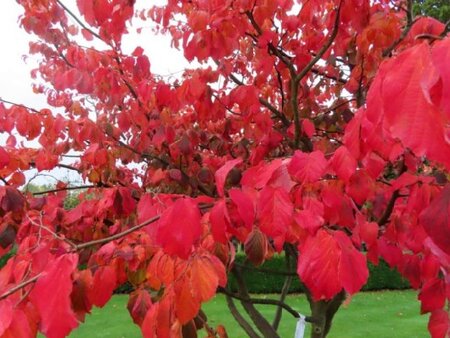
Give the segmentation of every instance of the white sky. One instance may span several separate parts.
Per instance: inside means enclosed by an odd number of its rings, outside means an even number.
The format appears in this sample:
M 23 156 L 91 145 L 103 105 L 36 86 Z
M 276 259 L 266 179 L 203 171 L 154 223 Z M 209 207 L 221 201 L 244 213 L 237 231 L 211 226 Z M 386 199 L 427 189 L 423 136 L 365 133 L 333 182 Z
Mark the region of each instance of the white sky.
M 31 92 L 31 80 L 29 73 L 33 65 L 33 61 L 32 57 L 25 63 L 23 56 L 28 54 L 28 43 L 33 37 L 19 27 L 18 18 L 23 12 L 20 6 L 13 0 L 0 0 L 0 45 L 3 46 L 0 56 L 0 97 L 4 99 L 30 105 L 34 107 L 39 107 L 46 103 L 44 99 L 40 99 Z M 163 36 L 155 36 L 151 30 L 151 22 L 148 20 L 145 24 L 148 28 L 143 30 L 141 35 L 134 34 L 130 29 L 130 38 L 124 41 L 124 49 L 131 51 L 137 46 L 142 46 L 145 50 L 150 59 L 152 72 L 163 75 L 172 73 L 176 73 L 185 68 L 188 64 L 183 57 L 181 52 L 170 48 L 170 38 Z M 76 2 L 72 0 L 65 0 L 66 5 L 72 5 Z M 139 0 L 135 6 L 138 7 L 146 2 L 145 0 Z M 164 3 L 160 1 L 152 1 L 153 4 Z
M 29 74 L 33 66 L 33 56 L 23 57 L 28 54 L 28 43 L 33 37 L 20 28 L 18 18 L 23 12 L 22 8 L 13 0 L 0 0 L 0 44 L 3 48 L 0 54 L 0 98 L 17 103 L 23 104 L 38 109 L 46 106 L 46 100 L 44 96 L 34 94 L 31 88 L 32 80 Z M 139 36 L 134 31 L 134 27 L 130 29 L 130 37 L 123 43 L 125 51 L 133 51 L 136 46 L 143 47 L 150 60 L 152 73 L 163 75 L 180 72 L 189 65 L 180 52 L 170 48 L 170 38 L 163 36 L 155 36 L 151 29 L 151 20 L 144 23 L 146 27 Z M 50 173 L 60 179 L 66 177 L 69 173 L 58 169 Z M 44 176 L 36 183 L 42 184 L 53 182 Z M 71 0 L 62 1 L 72 9 L 76 1 Z M 141 7 L 149 0 L 137 0 L 136 8 Z M 163 0 L 153 0 L 152 4 L 160 4 L 166 2 Z M 34 175 L 30 173 L 28 177 Z

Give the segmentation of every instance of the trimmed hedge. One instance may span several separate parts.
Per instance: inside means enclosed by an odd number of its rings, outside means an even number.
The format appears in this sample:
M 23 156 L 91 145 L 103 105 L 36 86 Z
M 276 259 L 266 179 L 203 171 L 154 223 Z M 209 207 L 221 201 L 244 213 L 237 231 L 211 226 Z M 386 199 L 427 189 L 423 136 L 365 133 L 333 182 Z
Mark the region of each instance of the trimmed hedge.
M 362 290 L 365 291 L 372 291 L 390 289 L 406 289 L 410 288 L 409 282 L 401 277 L 398 271 L 389 267 L 385 261 L 381 260 L 377 266 L 369 262 L 368 264 L 369 272 L 369 277 L 368 281 Z M 263 272 L 258 272 L 254 266 L 249 263 L 248 268 L 243 270 L 243 276 L 250 293 L 259 294 L 280 293 L 285 279 L 284 275 L 274 274 Z M 285 271 L 285 261 L 283 256 L 275 256 L 270 260 L 266 261 L 260 268 L 275 271 Z M 305 290 L 299 279 L 294 277 L 289 292 L 292 293 L 300 293 Z M 128 293 L 134 289 L 130 283 L 125 283 L 115 290 L 116 293 Z M 229 285 L 233 291 L 237 291 L 236 282 L 233 276 L 229 273 Z M 245 260 L 245 254 L 236 254 L 236 262 L 243 265 Z
M 410 288 L 409 282 L 402 277 L 396 269 L 391 269 L 386 262 L 380 260 L 379 264 L 376 266 L 369 262 L 368 264 L 369 272 L 369 277 L 368 281 L 362 290 L 365 291 L 371 291 L 389 289 L 405 289 Z M 248 262 L 247 269 L 243 269 L 243 277 L 251 293 L 259 293 L 263 294 L 272 293 L 280 293 L 286 276 L 262 272 L 258 272 L 256 268 Z M 275 256 L 270 260 L 267 261 L 259 268 L 276 271 L 285 271 L 285 261 L 283 256 Z M 304 288 L 298 278 L 293 278 L 289 292 L 294 293 L 303 292 Z M 232 290 L 236 291 L 236 282 L 233 276 L 229 275 L 229 284 Z M 236 263 L 244 264 L 245 256 L 238 254 L 236 257 Z
M 15 254 L 16 250 L 16 248 L 12 248 L 11 250 L 2 256 L 0 258 L 0 269 L 4 267 L 9 259 L 10 258 Z
M 377 266 L 369 262 L 368 264 L 369 272 L 369 277 L 368 281 L 362 290 L 365 291 L 372 291 L 390 289 L 405 289 L 410 288 L 408 281 L 401 277 L 398 271 L 389 267 L 385 261 L 381 260 Z M 251 293 L 259 294 L 280 293 L 286 276 L 262 272 L 258 272 L 254 266 L 248 263 L 248 269 L 243 270 L 243 277 Z M 284 256 L 275 256 L 270 260 L 266 261 L 260 268 L 275 271 L 285 271 L 285 263 Z M 293 278 L 289 292 L 294 293 L 304 292 L 304 289 L 298 278 Z M 130 283 L 126 283 L 116 289 L 116 293 L 130 293 L 133 289 Z M 9 253 L 0 258 L 0 268 L 4 266 L 9 258 L 16 252 L 13 248 Z M 236 282 L 233 276 L 229 274 L 229 284 L 232 290 L 236 291 Z M 245 255 L 241 254 L 236 254 L 236 262 L 243 265 L 245 264 Z

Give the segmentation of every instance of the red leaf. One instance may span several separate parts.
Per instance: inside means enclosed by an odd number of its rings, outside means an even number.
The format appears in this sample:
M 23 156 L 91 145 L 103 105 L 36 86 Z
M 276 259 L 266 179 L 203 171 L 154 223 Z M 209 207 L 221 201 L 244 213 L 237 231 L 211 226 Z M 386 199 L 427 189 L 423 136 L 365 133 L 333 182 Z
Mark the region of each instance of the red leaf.
M 427 155 L 430 159 L 443 163 L 450 169 L 450 146 L 446 139 L 446 122 L 438 108 L 430 102 L 427 93 L 439 80 L 439 75 L 432 64 L 431 56 L 428 44 L 422 43 L 405 51 L 389 61 L 382 66 L 378 76 L 381 80 L 380 92 L 370 90 L 368 96 L 381 95 L 384 112 L 386 129 L 390 131 L 392 136 L 401 140 L 403 144 L 413 150 L 417 156 Z M 380 107 L 368 107 L 373 110 L 379 110 Z
M 165 294 L 165 295 L 158 303 L 154 303 L 150 308 L 145 317 L 141 327 L 142 333 L 145 338 L 160 337 L 173 337 L 174 335 L 171 335 L 171 322 L 173 314 L 173 308 L 174 296 L 173 291 Z M 176 334 L 175 337 L 181 336 Z
M 113 206 L 117 214 L 123 216 L 127 216 L 131 214 L 134 210 L 136 206 L 136 202 L 133 198 L 131 194 L 130 190 L 124 187 L 119 187 L 117 192 L 116 193 Z
M 304 244 L 300 245 L 300 253 L 297 271 L 301 279 L 311 292 L 314 300 L 326 299 L 330 299 L 344 288 L 348 293 L 352 294 L 360 290 L 367 280 L 368 272 L 364 255 L 356 250 L 348 237 L 340 231 L 336 231 L 333 235 L 324 230 L 319 230 L 314 237 L 309 237 Z
M 316 213 L 310 210 L 300 210 L 294 215 L 296 223 L 304 229 L 308 231 L 311 235 L 315 235 L 318 229 L 323 225 L 324 221 L 323 217 L 322 217 Z
M 314 123 L 310 122 L 312 121 L 308 119 L 303 119 L 301 122 L 302 129 L 306 136 L 307 136 L 310 138 L 314 135 L 315 131 L 315 127 Z
M 78 324 L 75 314 L 72 309 L 70 297 L 72 289 L 72 278 L 71 276 L 77 265 L 78 260 L 76 254 L 67 254 L 49 262 L 43 276 L 38 279 L 29 296 L 30 299 L 36 307 L 41 317 L 41 324 L 40 329 L 48 338 L 55 338 L 66 337 Z
M 230 219 L 226 207 L 226 202 L 223 200 L 219 200 L 214 206 L 211 210 L 210 213 L 211 232 L 215 241 L 226 244 L 228 240 L 226 233 L 227 229 L 230 224 Z
M 248 85 L 244 86 L 238 86 L 230 92 L 230 97 L 231 101 L 238 104 L 241 111 L 246 115 L 253 112 L 259 105 L 259 101 L 258 96 L 259 88 L 252 85 Z
M 350 180 L 346 188 L 348 194 L 357 204 L 362 205 L 364 202 L 372 197 L 375 189 L 375 184 L 373 180 L 367 173 L 365 170 L 357 170 Z
M 362 240 L 366 243 L 369 247 L 375 244 L 377 240 L 379 229 L 379 225 L 375 222 L 365 222 L 361 224 L 360 225 L 359 232 Z
M 11 300 L 7 298 L 0 302 L 0 336 L 3 336 L 4 332 L 7 330 L 11 323 L 13 318 L 13 304 Z
M 357 167 L 357 161 L 345 146 L 340 146 L 335 152 L 333 156 L 330 160 L 331 166 L 338 177 L 347 182 L 354 173 Z
M 444 307 L 446 300 L 446 289 L 444 280 L 436 278 L 427 282 L 423 285 L 418 297 L 421 302 L 421 314 L 426 313 L 441 309 Z
M 216 171 L 215 176 L 216 185 L 219 196 L 222 197 L 224 196 L 224 187 L 227 176 L 231 169 L 242 162 L 242 159 L 237 159 L 231 160 L 226 162 L 223 166 Z
M 268 243 L 267 236 L 260 231 L 256 227 L 248 236 L 244 244 L 244 249 L 248 259 L 256 266 L 261 265 L 264 261 L 267 255 L 268 251 Z
M 93 286 L 89 293 L 89 298 L 92 304 L 98 307 L 102 307 L 108 302 L 111 297 L 113 292 L 117 285 L 116 280 L 116 273 L 113 267 L 109 266 L 104 266 L 97 269 L 94 275 Z
M 282 159 L 276 159 L 268 163 L 262 161 L 256 166 L 250 168 L 244 172 L 241 181 L 242 186 L 248 186 L 256 189 L 260 189 L 264 187 L 270 180 L 274 174 L 274 173 L 282 164 Z
M 441 192 L 420 215 L 419 219 L 426 232 L 439 248 L 450 255 L 450 184 L 447 184 Z
M 309 153 L 304 153 L 300 151 L 296 151 L 293 156 L 291 161 L 288 166 L 289 174 L 299 182 L 302 183 L 309 183 L 314 182 L 320 179 L 323 175 L 327 166 L 327 161 L 324 156 L 323 152 L 317 150 L 313 152 Z
M 8 186 L 4 187 L 0 187 L 0 208 L 7 212 L 9 211 L 16 212 L 23 210 L 25 203 L 25 199 L 23 195 L 16 189 L 12 187 Z
M 197 205 L 191 200 L 187 198 L 180 198 L 170 207 L 163 213 L 158 223 L 157 236 L 157 240 L 162 246 L 165 252 L 169 254 L 174 254 L 184 259 L 188 257 L 191 251 L 193 244 L 197 241 L 201 234 L 201 227 L 200 220 L 201 216 Z
M 93 8 L 93 2 L 89 0 L 77 0 L 77 5 L 80 12 L 84 17 L 87 23 L 88 23 L 92 26 L 96 25 L 95 24 L 95 18 Z
M 319 230 L 315 236 L 307 238 L 306 242 L 299 248 L 300 253 L 298 263 L 297 272 L 301 279 L 311 292 L 314 300 L 326 299 L 330 299 L 338 293 L 342 288 L 339 278 L 339 264 L 340 258 L 339 256 L 340 250 L 338 245 L 334 239 L 327 231 Z
M 255 207 L 252 198 L 247 194 L 241 190 L 236 188 L 229 190 L 229 194 L 230 198 L 236 206 L 238 210 L 239 214 L 243 221 L 246 227 L 250 229 L 253 225 L 255 217 Z
M 260 228 L 262 232 L 274 239 L 278 237 L 284 240 L 284 237 L 292 222 L 293 210 L 293 205 L 287 192 L 281 188 L 273 188 L 269 186 L 261 191 L 258 207 L 259 213 Z M 279 246 L 277 250 L 281 249 Z
M 353 294 L 359 291 L 366 282 L 369 274 L 365 257 L 361 252 L 357 251 L 349 238 L 343 232 L 337 231 L 333 234 L 341 250 L 339 268 L 340 279 L 343 287 L 349 294 Z
M 138 222 L 142 223 L 148 220 L 157 215 L 157 211 L 153 204 L 153 199 L 151 195 L 147 193 L 142 196 L 139 201 L 137 206 Z
M 440 75 L 441 93 L 436 93 L 436 90 L 440 90 L 438 89 L 439 84 L 434 88 L 430 88 L 431 92 L 430 94 L 431 98 L 435 103 L 442 111 L 448 122 L 450 119 L 450 70 L 449 64 L 450 56 L 450 37 L 443 40 L 436 42 L 433 47 L 432 52 L 432 59 L 433 63 Z M 435 93 L 440 95 L 433 95 L 433 90 Z
M 129 300 L 127 306 L 127 308 L 133 320 L 133 322 L 140 326 L 141 326 L 147 313 L 147 312 L 152 305 L 151 297 L 148 291 L 144 289 L 138 289 L 130 294 Z
M 88 269 L 77 272 L 75 275 L 74 273 L 75 277 L 73 288 L 71 295 L 72 307 L 76 314 L 79 321 L 84 322 L 85 317 L 86 313 L 91 313 L 92 305 L 89 299 L 89 292 L 92 286 L 93 280 L 91 270 Z
M 177 317 L 182 325 L 187 323 L 195 317 L 200 309 L 201 303 L 194 295 L 196 289 L 201 287 L 198 285 L 192 284 L 191 280 L 185 277 L 181 279 L 176 283 L 175 292 L 175 312 Z
M 10 161 L 10 159 L 9 154 L 2 148 L 4 147 L 0 147 L 0 169 L 2 169 L 8 165 Z
M 444 310 L 440 309 L 432 312 L 430 318 L 429 317 L 428 330 L 430 331 L 432 338 L 447 338 L 450 333 L 450 323 L 449 314 Z
M 6 331 L 2 334 L 1 338 L 18 338 L 16 337 L 25 338 L 33 338 L 38 335 L 36 322 L 38 318 L 35 315 L 35 313 L 31 313 L 32 310 L 29 308 L 22 309 L 17 307 L 14 309 L 12 321 Z
M 216 294 L 216 290 L 219 284 L 219 274 L 216 270 L 216 266 L 217 267 L 209 257 L 205 255 L 201 255 L 192 260 L 191 268 L 191 272 L 192 286 L 194 291 L 201 302 L 204 302 L 210 299 Z M 223 270 L 223 265 L 221 265 Z

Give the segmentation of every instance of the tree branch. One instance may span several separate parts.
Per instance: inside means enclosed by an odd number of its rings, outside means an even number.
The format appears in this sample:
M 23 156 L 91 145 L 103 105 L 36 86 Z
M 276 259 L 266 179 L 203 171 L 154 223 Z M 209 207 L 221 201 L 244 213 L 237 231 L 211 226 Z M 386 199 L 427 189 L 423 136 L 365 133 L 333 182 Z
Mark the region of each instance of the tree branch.
M 262 314 L 256 309 L 254 305 L 255 303 L 251 301 L 246 285 L 242 277 L 240 269 L 235 266 L 232 270 L 232 272 L 236 279 L 238 286 L 238 292 L 240 297 L 241 303 L 244 309 L 248 314 L 251 319 L 255 325 L 264 336 L 268 338 L 280 338 L 276 331 Z
M 60 163 L 55 166 L 63 168 L 70 170 L 76 171 L 80 173 L 82 172 L 78 169 L 72 166 L 65 164 Z
M 239 295 L 231 292 L 225 288 L 219 287 L 218 292 L 230 297 L 241 301 L 245 301 L 253 303 L 253 304 L 270 305 L 280 306 L 294 317 L 298 319 L 300 315 L 297 311 L 287 304 L 278 300 L 270 299 L 251 298 L 251 297 L 246 298 Z M 316 321 L 313 317 L 308 316 L 305 319 L 306 322 L 312 323 Z
M 448 33 L 450 32 L 450 21 L 449 19 L 446 23 L 443 31 L 440 35 L 441 38 L 444 38 L 447 34 Z
M 336 37 L 338 32 L 339 26 L 341 9 L 343 0 L 341 0 L 337 9 L 336 16 L 332 31 L 327 41 L 318 52 L 314 57 L 300 72 L 294 80 L 300 82 L 313 67 L 322 57 L 332 44 Z
M 41 275 L 41 273 L 40 273 L 35 276 L 24 281 L 19 284 L 18 284 L 7 291 L 1 295 L 0 296 L 0 300 L 2 300 L 6 298 L 12 294 L 28 285 L 37 281 Z
M 248 270 L 257 271 L 255 272 L 263 273 L 279 275 L 286 276 L 293 276 L 293 277 L 297 276 L 297 273 L 288 271 L 280 271 L 271 269 L 263 268 L 257 268 L 247 265 L 242 264 L 235 262 L 234 261 L 234 265 L 239 267 L 240 268 Z
M 393 44 L 383 51 L 382 56 L 385 57 L 391 55 L 391 54 L 396 47 L 405 39 L 411 28 L 414 22 L 412 6 L 413 6 L 413 0 L 407 0 L 407 4 L 406 15 L 407 21 L 406 25 L 402 31 L 400 36 Z
M 34 197 L 35 196 L 44 195 L 49 193 L 53 193 L 63 191 L 76 190 L 93 188 L 97 188 L 99 186 L 93 185 L 84 185 L 80 186 L 77 186 L 60 188 L 43 191 L 32 193 Z
M 111 45 L 105 41 L 104 40 L 99 34 L 95 32 L 84 24 L 78 17 L 63 4 L 60 0 L 56 0 L 56 3 L 64 9 L 64 11 L 68 13 L 80 26 L 94 36 L 108 45 Z
M 260 96 L 259 101 L 260 103 L 267 108 L 276 116 L 281 120 L 284 126 L 288 127 L 290 124 L 289 120 L 288 120 L 284 114 L 271 104 L 265 99 L 261 97 Z M 240 86 L 244 86 L 245 84 L 244 82 L 237 78 L 234 74 L 230 73 L 228 76 L 234 83 Z
M 398 189 L 393 192 L 393 193 L 389 201 L 383 214 L 379 219 L 377 222 L 380 227 L 385 225 L 389 220 L 394 208 L 396 200 L 400 197 L 401 197 L 399 189 Z M 402 161 L 398 176 L 399 176 L 405 172 L 407 168 L 404 162 L 405 161 Z
M 260 337 L 252 327 L 245 319 L 240 313 L 235 304 L 232 297 L 228 291 L 228 290 L 224 289 L 222 290 L 226 290 L 226 292 L 222 292 L 225 294 L 227 302 L 228 307 L 231 313 L 240 326 L 241 326 L 250 338 L 260 338 Z
M 266 100 L 265 99 L 260 97 L 259 100 L 260 103 L 267 108 L 277 117 L 281 120 L 284 126 L 288 127 L 290 124 L 289 120 L 286 117 L 282 112 L 277 109 Z
M 287 276 L 285 279 L 281 292 L 280 299 L 279 298 L 280 304 L 285 302 L 286 297 L 291 285 L 293 278 L 293 276 Z M 274 319 L 272 323 L 273 328 L 277 331 L 282 317 L 282 313 L 283 307 L 280 305 L 278 305 Z M 288 270 L 291 270 L 291 257 L 288 251 L 286 251 L 285 259 L 286 261 L 286 266 Z
M 312 68 L 311 71 L 311 72 L 317 75 L 322 76 L 326 78 L 337 82 L 344 85 L 348 82 L 346 80 L 341 78 L 337 77 L 324 73 L 320 70 L 316 68 Z
M 0 98 L 0 102 L 6 103 L 11 105 L 21 107 L 32 111 L 36 113 L 40 113 L 39 110 L 36 109 L 25 105 L 16 103 Z
M 157 215 L 137 225 L 123 231 L 119 233 L 103 238 L 83 243 L 76 245 L 73 251 L 77 251 L 93 246 L 110 242 L 121 238 L 142 228 L 159 220 L 162 215 Z M 202 210 L 211 208 L 214 205 L 210 204 L 205 204 L 203 205 L 199 205 L 199 209 Z

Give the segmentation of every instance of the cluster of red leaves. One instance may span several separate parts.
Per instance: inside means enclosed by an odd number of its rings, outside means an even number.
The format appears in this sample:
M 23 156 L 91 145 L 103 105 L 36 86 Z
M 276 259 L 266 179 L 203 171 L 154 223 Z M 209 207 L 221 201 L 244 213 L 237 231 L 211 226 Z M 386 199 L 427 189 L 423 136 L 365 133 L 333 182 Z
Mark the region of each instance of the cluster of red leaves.
M 297 273 L 315 300 L 331 299 L 340 292 L 357 293 L 367 280 L 366 258 L 376 263 L 380 257 L 399 270 L 419 292 L 423 313 L 431 312 L 429 330 L 434 338 L 445 337 L 450 326 L 445 306 L 450 297 L 450 140 L 450 37 L 440 36 L 446 27 L 433 19 L 422 18 L 410 23 L 400 8 L 402 1 L 334 0 L 300 1 L 300 7 L 289 0 L 169 1 L 167 5 L 135 12 L 133 0 L 77 0 L 79 18 L 59 0 L 18 1 L 26 9 L 21 21 L 25 30 L 38 36 L 38 41 L 30 44 L 30 51 L 43 57 L 36 72 L 45 81 L 35 85 L 35 91 L 46 94 L 49 105 L 63 113 L 0 104 L 0 131 L 8 136 L 0 152 L 0 228 L 0 255 L 15 247 L 17 252 L 0 272 L 0 337 L 34 337 L 39 331 L 50 337 L 64 337 L 96 306 L 104 306 L 116 287 L 128 281 L 134 286 L 128 305 L 131 316 L 146 337 L 193 337 L 201 327 L 211 336 L 225 336 L 223 327 L 210 328 L 200 306 L 227 284 L 226 271 L 233 267 L 234 241 L 242 243 L 249 260 L 258 266 L 289 244 L 299 252 Z M 120 48 L 132 19 L 153 20 L 161 32 L 170 32 L 174 46 L 182 45 L 187 59 L 201 62 L 205 66 L 187 70 L 174 83 L 150 72 L 150 61 L 140 45 L 129 56 Z M 64 183 L 43 198 L 17 190 L 25 181 L 24 172 L 32 168 L 42 171 L 62 166 L 77 171 L 92 187 L 79 196 L 80 204 L 70 211 L 62 208 L 67 192 Z M 76 151 L 80 160 L 68 165 L 61 162 L 65 154 Z M 79 41 L 96 39 L 104 48 L 86 47 Z M 39 150 L 22 145 L 22 138 L 40 143 Z M 424 34 L 432 37 L 431 41 L 415 38 Z

